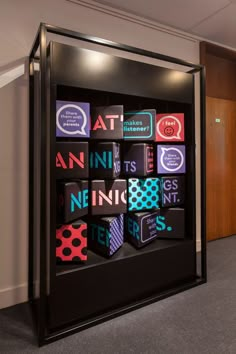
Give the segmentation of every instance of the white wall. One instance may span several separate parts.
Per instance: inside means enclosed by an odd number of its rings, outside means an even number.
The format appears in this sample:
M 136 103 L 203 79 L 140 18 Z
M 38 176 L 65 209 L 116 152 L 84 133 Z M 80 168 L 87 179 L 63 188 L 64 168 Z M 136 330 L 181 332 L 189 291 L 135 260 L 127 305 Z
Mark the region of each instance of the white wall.
M 8 306 L 26 299 L 27 295 L 27 264 L 28 234 L 27 230 L 28 218 L 27 212 L 28 208 L 28 143 L 28 81 L 27 74 L 4 87 L 0 89 L 1 126 L 0 131 L 0 159 L 1 163 L 0 172 L 0 204 L 1 226 L 0 268 L 0 307 Z
M 0 188 L 1 241 L 0 254 L 0 308 L 16 304 L 27 300 L 27 276 L 28 228 L 28 106 L 28 80 L 26 75 L 3 87 L 0 91 L 1 122 L 0 133 L 0 141 L 1 145 L 0 154 L 1 167 L 0 172 L 1 181 Z M 25 5 L 25 18 L 28 22 L 29 5 L 32 7 L 29 26 L 30 38 L 34 37 L 31 32 L 33 27 L 35 33 L 40 21 L 50 23 L 108 39 L 187 60 L 195 63 L 199 63 L 199 44 L 197 40 L 189 38 L 181 34 L 172 34 L 162 30 L 152 23 L 143 23 L 138 17 L 126 19 L 124 14 L 118 17 L 108 11 L 104 12 L 98 11 L 92 6 L 88 7 L 71 4 L 60 12 L 60 2 L 63 7 L 62 0 L 57 1 L 53 0 L 49 2 L 45 0 L 37 3 L 37 7 L 42 6 L 42 11 L 34 11 L 32 2 L 24 0 L 20 2 L 21 10 L 19 14 L 20 21 L 24 21 L 23 14 Z M 12 23 L 13 31 L 19 35 L 23 42 L 27 44 L 27 31 L 22 31 L 17 27 L 21 25 L 19 20 Z M 25 44 L 28 51 L 16 46 L 15 51 L 11 50 L 10 56 L 11 60 L 16 60 L 22 57 L 22 52 L 27 57 L 29 49 Z M 54 6 L 57 6 L 57 11 L 54 11 Z M 7 68 L 0 67 L 0 71 Z M 199 120 L 199 112 L 196 119 Z

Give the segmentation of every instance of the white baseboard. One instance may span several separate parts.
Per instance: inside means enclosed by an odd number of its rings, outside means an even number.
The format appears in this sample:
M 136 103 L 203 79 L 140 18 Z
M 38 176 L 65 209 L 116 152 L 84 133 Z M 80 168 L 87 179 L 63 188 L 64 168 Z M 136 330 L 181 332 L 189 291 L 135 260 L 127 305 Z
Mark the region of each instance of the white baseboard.
M 9 307 L 15 305 L 19 303 L 26 302 L 28 299 L 28 285 L 26 282 L 25 284 L 21 284 L 15 287 L 12 287 L 0 290 L 0 309 L 2 308 Z
M 197 252 L 200 252 L 201 250 L 201 242 L 202 241 L 198 240 L 196 242 L 196 248 Z

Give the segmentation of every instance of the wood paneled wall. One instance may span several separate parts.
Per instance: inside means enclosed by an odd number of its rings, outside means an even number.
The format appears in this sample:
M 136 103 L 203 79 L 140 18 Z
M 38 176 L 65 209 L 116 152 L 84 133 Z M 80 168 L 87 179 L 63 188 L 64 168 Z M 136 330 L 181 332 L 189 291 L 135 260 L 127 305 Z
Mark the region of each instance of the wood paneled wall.
M 234 210 L 236 203 L 236 104 L 236 53 L 220 47 L 202 41 L 200 48 L 201 48 L 201 63 L 206 66 L 206 92 L 207 96 L 206 103 L 206 132 L 207 136 L 206 143 L 206 173 L 207 195 L 206 208 L 207 206 L 207 239 L 211 240 L 236 234 L 236 219 Z

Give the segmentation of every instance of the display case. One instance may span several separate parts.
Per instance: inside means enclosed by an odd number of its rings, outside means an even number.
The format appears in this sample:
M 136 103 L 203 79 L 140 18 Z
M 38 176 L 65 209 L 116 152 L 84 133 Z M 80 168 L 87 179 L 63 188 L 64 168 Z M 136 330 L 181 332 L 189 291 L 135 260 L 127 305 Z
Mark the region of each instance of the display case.
M 29 282 L 29 298 L 34 310 L 38 331 L 39 345 L 44 344 L 97 323 L 206 282 L 205 209 L 205 156 L 204 67 L 177 59 L 55 27 L 41 24 L 30 55 L 30 139 Z M 195 78 L 198 74 L 200 82 L 201 119 L 201 233 L 201 250 L 197 257 L 196 246 L 196 150 L 195 127 Z M 48 39 L 48 33 L 80 40 L 77 47 Z M 82 41 L 100 45 L 100 50 L 82 48 Z M 132 59 L 116 54 L 116 50 L 137 55 Z M 176 64 L 182 71 L 163 67 L 160 63 Z M 106 47 L 114 49 L 114 53 L 110 54 L 101 51 Z M 147 59 L 159 60 L 158 64 L 147 63 Z M 34 69 L 39 61 L 39 70 Z

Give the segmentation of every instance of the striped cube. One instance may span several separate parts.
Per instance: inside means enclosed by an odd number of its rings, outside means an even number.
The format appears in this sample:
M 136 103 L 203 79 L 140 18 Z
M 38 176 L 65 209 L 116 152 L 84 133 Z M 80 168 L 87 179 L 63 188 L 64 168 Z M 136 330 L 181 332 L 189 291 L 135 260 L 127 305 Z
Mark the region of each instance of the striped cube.
M 125 215 L 121 214 L 117 216 L 97 217 L 93 217 L 93 218 L 90 224 L 90 229 L 88 243 L 89 241 L 89 248 L 95 252 L 104 256 L 109 257 L 113 255 L 122 245 L 124 241 L 124 216 Z

